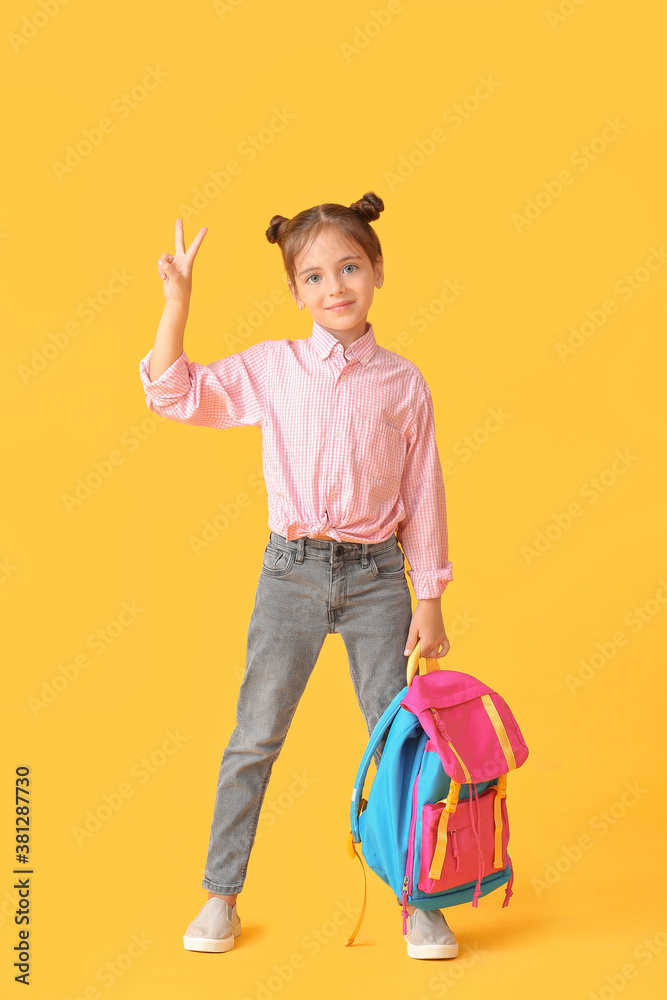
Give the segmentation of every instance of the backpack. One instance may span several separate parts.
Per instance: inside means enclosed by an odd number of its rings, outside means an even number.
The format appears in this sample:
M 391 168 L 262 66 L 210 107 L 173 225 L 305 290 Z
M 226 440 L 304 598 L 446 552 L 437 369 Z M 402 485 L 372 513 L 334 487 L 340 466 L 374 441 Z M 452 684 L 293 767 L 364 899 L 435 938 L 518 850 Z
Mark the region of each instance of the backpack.
M 509 903 L 515 872 L 508 852 L 509 828 L 506 800 L 507 773 L 525 762 L 529 752 L 512 712 L 500 694 L 468 673 L 442 669 L 436 658 L 426 657 L 426 669 L 421 669 L 419 640 L 407 661 L 407 686 L 398 693 L 379 719 L 371 735 L 358 770 L 352 794 L 350 814 L 351 826 L 347 844 L 350 857 L 359 859 L 364 876 L 364 899 L 359 920 L 346 945 L 352 945 L 361 925 L 366 907 L 366 875 L 362 859 L 355 846 L 361 844 L 367 865 L 391 887 L 402 906 L 404 935 L 407 931 L 407 902 L 421 909 L 438 909 L 470 901 L 475 908 L 480 897 L 506 884 L 503 908 Z M 384 738 L 384 746 L 368 798 L 362 798 L 369 763 Z

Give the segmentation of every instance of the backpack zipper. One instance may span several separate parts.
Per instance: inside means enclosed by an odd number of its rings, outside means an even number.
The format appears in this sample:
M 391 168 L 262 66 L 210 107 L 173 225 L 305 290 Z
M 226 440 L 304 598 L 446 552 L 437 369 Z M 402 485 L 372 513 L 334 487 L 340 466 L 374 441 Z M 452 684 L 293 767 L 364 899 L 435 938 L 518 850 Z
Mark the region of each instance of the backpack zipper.
M 435 708 L 430 705 L 430 710 L 433 716 L 437 728 L 448 746 L 457 759 L 463 773 L 465 783 L 471 783 L 471 775 L 466 765 L 461 756 L 456 749 L 447 731 L 444 723 L 440 718 Z
M 421 768 L 421 762 L 413 784 L 412 803 L 412 813 L 409 834 L 405 876 L 403 881 L 402 894 L 403 934 L 407 934 L 407 897 L 412 895 L 412 872 L 414 860 L 415 835 L 417 812 L 417 799 L 418 785 Z

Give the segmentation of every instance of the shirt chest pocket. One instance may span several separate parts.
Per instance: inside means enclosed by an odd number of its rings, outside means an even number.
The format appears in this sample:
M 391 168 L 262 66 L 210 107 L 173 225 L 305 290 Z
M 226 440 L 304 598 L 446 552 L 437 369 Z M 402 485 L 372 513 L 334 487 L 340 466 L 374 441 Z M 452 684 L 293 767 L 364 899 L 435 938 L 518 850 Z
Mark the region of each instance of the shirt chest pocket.
M 356 445 L 356 467 L 360 474 L 365 474 L 376 481 L 389 480 L 399 481 L 403 471 L 405 455 L 405 442 L 402 432 L 396 427 L 386 422 L 382 418 L 359 411 L 354 412 L 354 426 Z

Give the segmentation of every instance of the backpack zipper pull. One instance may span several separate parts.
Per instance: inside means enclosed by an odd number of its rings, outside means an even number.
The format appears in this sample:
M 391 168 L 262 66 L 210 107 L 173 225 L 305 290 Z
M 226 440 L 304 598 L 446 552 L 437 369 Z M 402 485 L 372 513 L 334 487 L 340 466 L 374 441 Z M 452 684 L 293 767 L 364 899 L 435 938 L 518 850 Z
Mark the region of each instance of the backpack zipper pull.
M 407 874 L 404 878 L 402 889 L 402 905 L 403 927 L 403 935 L 407 934 L 407 919 L 408 915 L 407 910 L 407 898 L 408 882 L 409 880 Z
M 456 859 L 456 871 L 460 871 L 460 854 L 458 849 L 456 836 L 457 830 L 455 829 L 450 831 L 452 838 L 453 853 Z

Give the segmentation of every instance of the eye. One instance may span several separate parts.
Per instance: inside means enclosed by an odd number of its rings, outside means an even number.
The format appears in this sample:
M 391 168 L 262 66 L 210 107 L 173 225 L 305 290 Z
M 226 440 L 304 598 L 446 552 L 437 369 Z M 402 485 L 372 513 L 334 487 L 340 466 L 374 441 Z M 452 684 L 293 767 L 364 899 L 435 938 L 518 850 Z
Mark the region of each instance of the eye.
M 314 273 L 305 278 L 305 283 L 309 283 L 314 284 L 320 282 L 311 282 L 310 278 L 316 278 L 320 277 Z M 345 272 L 346 268 L 352 268 L 357 271 L 358 265 L 351 263 L 349 263 L 343 266 L 343 272 Z M 349 273 L 355 273 L 353 272 L 346 272 Z

